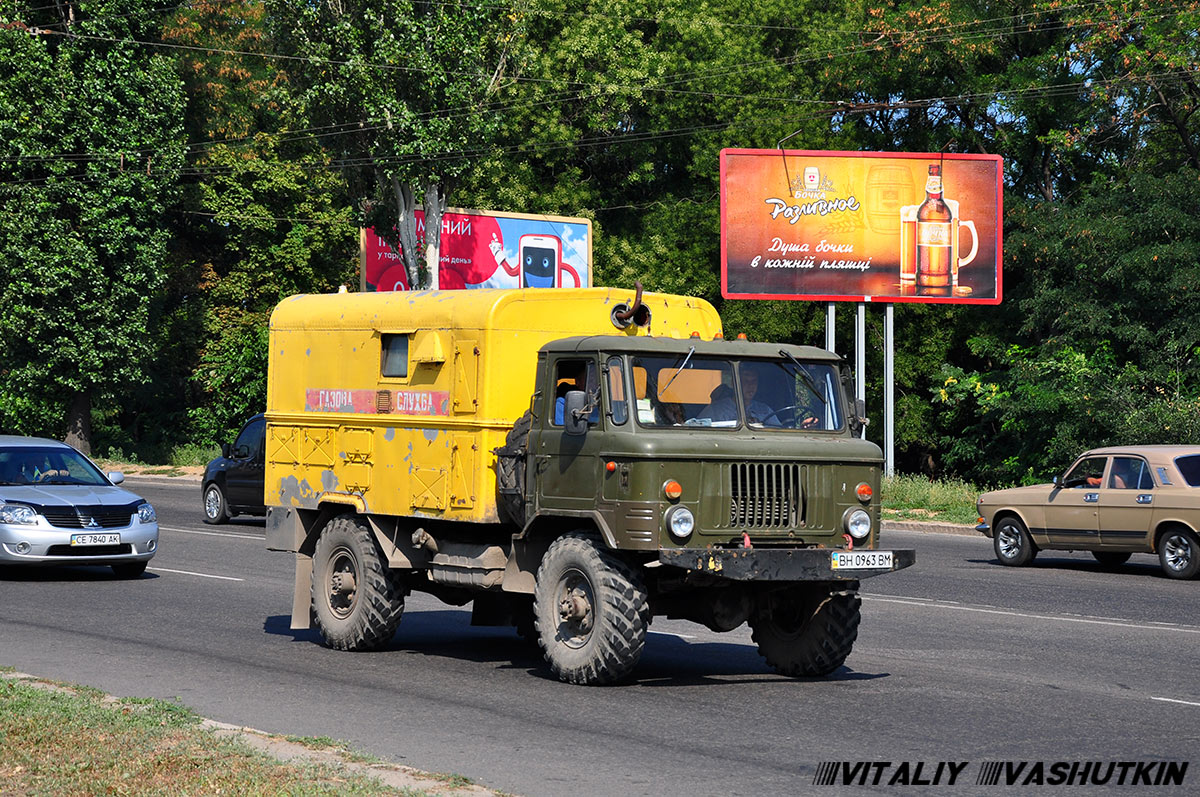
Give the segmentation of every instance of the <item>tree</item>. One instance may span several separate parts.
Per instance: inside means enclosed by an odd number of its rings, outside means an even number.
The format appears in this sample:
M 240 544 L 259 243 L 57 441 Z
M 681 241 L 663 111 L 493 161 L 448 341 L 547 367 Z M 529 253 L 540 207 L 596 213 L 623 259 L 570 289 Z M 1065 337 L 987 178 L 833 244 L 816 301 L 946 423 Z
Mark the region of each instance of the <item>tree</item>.
M 99 403 L 119 401 L 133 386 L 150 381 L 152 352 L 148 334 L 154 298 L 162 283 L 168 233 L 162 216 L 182 164 L 182 88 L 171 60 L 131 40 L 153 37 L 157 22 L 152 2 L 60 3 L 26 11 L 5 11 L 0 36 L 0 68 L 8 77 L 0 86 L 0 303 L 0 370 L 4 371 L 2 425 L 20 432 L 56 428 L 84 452 L 90 451 L 92 409 Z M 29 417 L 22 409 L 38 407 Z
M 502 5 L 445 3 L 404 0 L 325 0 L 313 3 L 294 0 L 270 0 L 267 4 L 277 28 L 276 35 L 286 51 L 304 56 L 287 64 L 315 124 L 324 126 L 323 139 L 359 201 L 365 222 L 389 242 L 403 259 L 410 285 L 436 287 L 440 249 L 441 218 L 456 180 L 492 145 L 497 123 L 487 104 L 505 80 L 521 35 L 521 18 Z M 424 241 L 418 242 L 416 216 L 418 192 L 423 192 Z

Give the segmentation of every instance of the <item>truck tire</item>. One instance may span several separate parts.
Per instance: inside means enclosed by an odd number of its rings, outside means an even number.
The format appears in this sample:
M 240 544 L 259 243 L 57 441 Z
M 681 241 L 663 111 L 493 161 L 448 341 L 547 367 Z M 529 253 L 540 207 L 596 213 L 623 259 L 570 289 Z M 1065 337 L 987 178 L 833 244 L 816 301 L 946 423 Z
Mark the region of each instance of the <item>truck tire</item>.
M 527 410 L 514 424 L 507 434 L 504 446 L 496 450 L 497 456 L 497 507 L 502 521 L 520 527 L 525 526 L 525 491 L 527 443 L 533 420 L 531 412 Z
M 564 536 L 552 543 L 540 564 L 536 578 L 534 611 L 539 644 L 552 671 L 561 681 L 586 685 L 608 684 L 623 678 L 633 670 L 642 655 L 650 619 L 647 589 L 637 571 L 601 547 L 597 538 L 577 533 Z
M 341 515 L 331 520 L 322 530 L 314 551 L 311 602 L 314 623 L 326 645 L 339 650 L 360 651 L 379 649 L 388 643 L 394 635 L 403 612 L 404 593 L 399 580 L 387 567 L 366 523 L 350 515 Z
M 827 593 L 798 587 L 773 592 L 761 597 L 749 620 L 753 639 L 760 654 L 774 670 L 788 677 L 825 677 L 839 668 L 849 655 L 856 640 L 860 617 L 861 599 L 856 592 L 841 592 Z

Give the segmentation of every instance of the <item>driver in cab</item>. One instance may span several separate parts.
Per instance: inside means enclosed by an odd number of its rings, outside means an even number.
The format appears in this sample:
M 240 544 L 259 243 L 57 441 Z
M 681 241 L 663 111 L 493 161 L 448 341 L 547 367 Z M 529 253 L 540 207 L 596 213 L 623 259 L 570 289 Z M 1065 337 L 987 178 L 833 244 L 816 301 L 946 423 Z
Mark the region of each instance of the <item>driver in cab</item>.
M 741 385 L 747 423 L 752 424 L 779 427 L 781 424 L 776 412 L 767 404 L 754 398 L 758 389 L 758 373 L 744 367 L 740 372 Z M 740 420 L 733 388 L 727 385 L 720 385 L 711 392 L 709 406 L 702 410 L 697 417 L 718 422 L 726 422 Z

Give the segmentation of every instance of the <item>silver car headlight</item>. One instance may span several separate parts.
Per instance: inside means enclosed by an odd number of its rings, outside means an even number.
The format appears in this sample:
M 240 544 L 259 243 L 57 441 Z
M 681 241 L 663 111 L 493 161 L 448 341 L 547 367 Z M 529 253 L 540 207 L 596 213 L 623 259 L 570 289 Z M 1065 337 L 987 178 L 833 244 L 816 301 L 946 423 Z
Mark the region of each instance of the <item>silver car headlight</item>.
M 32 507 L 21 504 L 13 504 L 11 503 L 0 506 L 0 523 L 16 525 L 36 525 L 38 516 L 36 511 Z
M 152 523 L 156 521 L 156 513 L 152 505 L 145 503 L 138 506 L 137 511 L 138 520 L 142 523 Z
M 844 516 L 844 526 L 847 532 L 855 539 L 862 539 L 868 536 L 871 531 L 871 520 L 869 515 L 864 509 L 853 509 Z
M 671 536 L 678 540 L 683 541 L 689 538 L 693 532 L 695 527 L 694 514 L 688 509 L 680 504 L 668 510 L 665 517 L 666 524 Z

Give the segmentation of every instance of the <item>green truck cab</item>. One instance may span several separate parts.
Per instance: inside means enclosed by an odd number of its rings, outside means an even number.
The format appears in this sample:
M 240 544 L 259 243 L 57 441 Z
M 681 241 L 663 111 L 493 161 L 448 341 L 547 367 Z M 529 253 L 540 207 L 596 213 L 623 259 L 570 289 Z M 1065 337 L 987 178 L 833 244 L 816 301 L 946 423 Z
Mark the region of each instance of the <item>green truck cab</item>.
M 625 676 L 637 662 L 652 615 L 693 620 L 715 631 L 730 631 L 748 622 L 760 652 L 774 669 L 789 676 L 823 676 L 836 670 L 851 652 L 860 618 L 859 580 L 913 565 L 913 550 L 879 550 L 879 490 L 882 462 L 879 447 L 855 435 L 862 422 L 845 398 L 836 356 L 822 349 L 740 341 L 589 336 L 557 340 L 541 347 L 531 410 L 515 425 L 499 455 L 499 503 L 526 561 L 541 562 L 531 583 L 537 637 L 558 677 L 577 683 L 607 682 Z

